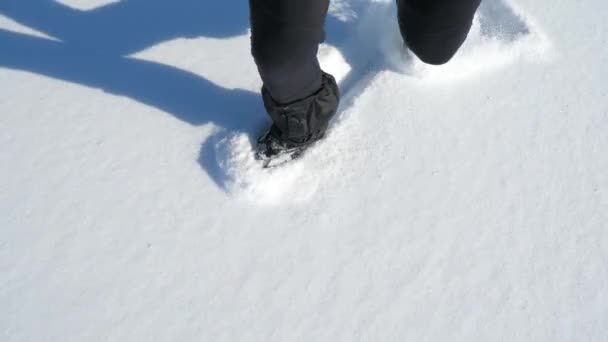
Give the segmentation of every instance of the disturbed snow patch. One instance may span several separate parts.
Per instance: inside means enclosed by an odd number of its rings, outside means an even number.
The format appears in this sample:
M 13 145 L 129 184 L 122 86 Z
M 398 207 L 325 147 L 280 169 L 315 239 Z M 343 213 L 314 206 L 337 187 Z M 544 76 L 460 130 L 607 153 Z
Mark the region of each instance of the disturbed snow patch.
M 308 200 L 316 190 L 319 179 L 315 179 L 310 172 L 305 174 L 304 160 L 298 160 L 273 168 L 263 168 L 261 162 L 255 159 L 253 145 L 248 134 L 244 133 L 232 133 L 218 140 L 216 144 L 216 156 L 218 164 L 224 174 L 224 186 L 226 191 L 236 198 L 263 205 L 272 205 L 287 202 L 299 202 Z
M 426 82 L 450 82 L 471 78 L 478 74 L 491 71 L 521 61 L 542 61 L 550 56 L 550 41 L 533 18 L 510 1 L 500 0 L 484 0 L 477 11 L 473 25 L 466 41 L 449 63 L 438 66 L 425 64 L 409 51 L 405 45 L 399 29 L 396 4 L 391 0 L 369 1 L 366 6 L 357 9 L 360 13 L 345 39 L 337 48 L 337 52 L 322 46 L 320 52 L 321 64 L 325 70 L 342 74 L 346 71 L 350 79 L 362 79 L 356 75 L 369 70 L 381 71 L 389 69 Z
M 214 148 L 215 157 L 221 173 L 221 185 L 231 196 L 251 202 L 269 205 L 305 202 L 311 198 L 319 187 L 333 179 L 342 172 L 342 164 L 349 165 L 347 159 L 364 158 L 365 152 L 352 141 L 357 141 L 357 115 L 351 115 L 356 109 L 357 92 L 352 89 L 363 90 L 376 73 L 386 69 L 396 70 L 405 73 L 404 77 L 412 77 L 423 82 L 451 82 L 469 78 L 477 74 L 510 64 L 520 59 L 535 60 L 545 58 L 550 45 L 548 40 L 532 19 L 502 0 L 486 0 L 480 9 L 468 38 L 456 56 L 447 64 L 440 66 L 427 65 L 411 55 L 404 45 L 398 29 L 394 2 L 382 1 L 372 2 L 348 39 L 340 46 L 321 45 L 319 57 L 323 69 L 333 74 L 343 89 L 350 88 L 343 96 L 343 100 L 353 99 L 346 109 L 341 108 L 331 125 L 326 138 L 311 148 L 299 159 L 276 168 L 264 169 L 261 162 L 255 160 L 251 135 L 244 133 L 232 133 L 216 141 Z
M 399 65 L 397 61 L 407 59 L 409 63 L 401 63 L 401 67 L 393 68 L 428 82 L 451 82 L 469 78 L 480 73 L 494 70 L 522 60 L 533 62 L 546 59 L 550 50 L 550 43 L 548 38 L 531 17 L 515 7 L 512 3 L 499 0 L 486 0 L 480 6 L 467 39 L 456 55 L 446 64 L 438 66 L 425 64 L 408 51 L 387 48 L 385 54 L 391 66 Z M 389 43 L 384 46 L 396 46 Z M 398 31 L 393 28 L 392 32 Z M 392 37 L 393 41 L 398 38 Z
M 343 55 L 336 47 L 327 44 L 323 44 L 319 46 L 318 58 L 322 69 L 331 73 L 334 77 L 338 83 L 342 80 L 352 71 L 352 67 L 346 61 Z
M 350 115 L 350 110 L 336 118 L 337 123 L 330 127 L 326 138 L 311 147 L 298 159 L 273 168 L 263 168 L 261 162 L 254 158 L 254 145 L 249 134 L 245 133 L 229 133 L 215 141 L 214 150 L 216 161 L 222 175 L 221 184 L 225 191 L 234 198 L 261 205 L 299 204 L 309 201 L 319 188 L 344 172 L 343 166 L 352 163 L 351 159 L 361 155 L 351 143 L 353 136 L 359 134 L 357 117 Z
M 327 137 L 307 150 L 301 158 L 273 168 L 263 168 L 260 161 L 255 160 L 254 153 L 254 143 L 250 135 L 246 133 L 230 133 L 223 137 L 217 139 L 214 147 L 217 164 L 222 172 L 222 187 L 233 197 L 257 204 L 271 205 L 307 202 L 314 195 L 320 185 L 326 182 L 327 178 L 340 171 L 339 163 L 343 158 L 349 135 L 356 120 L 350 120 L 348 125 L 336 124 L 343 121 L 346 116 L 340 112 L 334 123 L 328 131 Z M 319 59 L 323 69 L 331 72 L 338 82 L 342 80 L 351 72 L 351 68 L 342 55 L 334 46 L 322 45 L 319 52 Z M 338 158 L 341 153 L 342 157 Z

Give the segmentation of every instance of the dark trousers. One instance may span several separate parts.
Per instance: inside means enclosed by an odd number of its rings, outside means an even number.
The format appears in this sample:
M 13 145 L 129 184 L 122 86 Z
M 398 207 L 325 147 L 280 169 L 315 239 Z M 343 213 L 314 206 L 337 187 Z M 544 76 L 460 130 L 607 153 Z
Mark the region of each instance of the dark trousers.
M 250 9 L 252 53 L 263 82 L 263 96 L 265 107 L 273 120 L 274 126 L 283 139 L 294 142 L 302 142 L 311 141 L 321 137 L 338 106 L 339 94 L 335 80 L 321 70 L 317 58 L 318 46 L 324 38 L 324 24 L 330 0 L 249 0 Z M 400 30 L 406 44 L 423 62 L 431 64 L 443 64 L 450 60 L 465 40 L 471 26 L 473 17 L 481 0 L 396 0 Z
M 325 18 L 330 0 L 250 0 L 250 9 L 252 53 L 265 87 L 274 99 L 280 103 L 288 103 L 313 94 L 321 85 L 322 73 L 316 56 L 318 47 L 323 38 Z M 481 0 L 397 0 L 398 16 L 402 35 L 409 49 L 424 62 L 431 64 L 443 64 L 453 56 L 466 38 L 475 12 Z

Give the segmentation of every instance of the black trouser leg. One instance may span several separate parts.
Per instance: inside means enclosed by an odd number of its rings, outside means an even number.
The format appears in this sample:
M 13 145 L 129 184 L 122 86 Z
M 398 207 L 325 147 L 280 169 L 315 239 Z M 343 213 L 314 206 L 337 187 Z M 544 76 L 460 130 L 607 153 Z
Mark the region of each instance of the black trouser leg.
M 318 46 L 323 38 L 325 18 L 330 0 L 250 0 L 250 13 L 252 53 L 265 87 L 275 100 L 281 103 L 288 103 L 309 96 L 321 87 L 322 73 L 317 58 Z
M 324 35 L 324 24 L 330 0 L 249 0 L 250 8 L 252 53 L 263 82 L 262 93 L 265 107 L 282 139 L 294 144 L 308 143 L 322 137 L 327 126 L 337 109 L 339 98 L 338 88 L 333 77 L 322 72 L 317 59 L 317 52 Z
M 465 40 L 471 27 L 473 18 L 481 0 L 397 0 L 399 22 L 401 33 L 410 50 L 424 62 L 430 64 L 444 64 L 452 58 Z

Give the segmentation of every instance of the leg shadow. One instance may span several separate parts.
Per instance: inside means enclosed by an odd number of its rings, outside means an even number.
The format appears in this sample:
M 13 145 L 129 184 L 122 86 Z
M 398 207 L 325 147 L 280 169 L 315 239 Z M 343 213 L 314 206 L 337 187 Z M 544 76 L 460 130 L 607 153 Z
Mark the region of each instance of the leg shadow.
M 246 2 L 239 3 L 195 0 L 135 0 L 121 1 L 88 11 L 80 11 L 51 0 L 2 0 L 0 4 L 0 13 L 26 26 L 54 37 L 60 41 L 54 41 L 8 31 L 0 29 L 0 67 L 26 71 L 103 90 L 109 93 L 131 98 L 143 104 L 157 108 L 183 121 L 193 125 L 212 123 L 227 131 L 239 131 L 254 134 L 256 127 L 266 118 L 259 95 L 253 92 L 237 89 L 226 89 L 196 74 L 167 65 L 126 57 L 131 54 L 164 41 L 182 37 L 200 37 L 224 38 L 246 33 L 248 26 L 248 11 Z M 213 180 L 220 184 L 221 175 L 216 164 L 212 163 L 212 150 L 207 148 L 203 150 L 206 162 L 201 164 Z M 204 146 L 208 147 L 216 139 L 208 139 Z M 245 49 L 243 53 L 249 56 L 249 50 Z
M 0 66 L 15 69 L 27 71 L 103 90 L 109 93 L 129 97 L 139 102 L 162 110 L 173 115 L 179 119 L 193 125 L 212 123 L 231 130 L 249 131 L 262 116 L 253 114 L 263 110 L 259 96 L 255 93 L 243 90 L 225 89 L 195 74 L 163 64 L 130 58 L 74 49 L 60 42 L 0 30 L 0 46 L 7 47 L 0 50 Z
M 246 2 L 233 3 L 225 1 L 177 0 L 125 0 L 109 4 L 99 8 L 87 11 L 76 10 L 52 0 L 1 0 L 0 5 L 0 13 L 24 25 L 52 36 L 73 47 L 77 46 L 83 49 L 93 50 L 115 55 L 129 55 L 161 42 L 177 38 L 202 36 L 217 38 L 225 38 L 246 33 L 248 26 L 248 11 Z

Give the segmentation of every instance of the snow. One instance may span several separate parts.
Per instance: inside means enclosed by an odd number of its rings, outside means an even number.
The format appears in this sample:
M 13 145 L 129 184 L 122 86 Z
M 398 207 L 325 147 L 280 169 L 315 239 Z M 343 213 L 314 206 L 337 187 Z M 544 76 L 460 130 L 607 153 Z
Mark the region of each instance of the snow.
M 333 0 L 327 24 L 327 41 L 319 53 L 323 67 L 340 78 L 344 100 L 327 138 L 298 161 L 275 170 L 263 170 L 252 159 L 251 142 L 268 124 L 258 93 L 261 84 L 250 56 L 246 2 L 166 1 L 7 1 L 0 3 L 0 329 L 1 341 L 134 341 L 138 340 L 223 341 L 364 341 L 516 340 L 521 341 L 606 341 L 608 337 L 608 89 L 605 85 L 608 29 L 602 24 L 608 13 L 608 5 L 599 1 L 486 0 L 467 43 L 450 64 L 430 68 L 399 48 L 393 4 L 385 1 Z
M 70 7 L 76 9 L 85 11 L 92 10 L 108 5 L 121 1 L 122 0 L 55 0 L 56 2 Z
M 0 15 L 0 27 L 4 30 L 35 36 L 52 40 L 54 40 L 54 38 L 39 31 L 32 29 L 17 22 L 1 14 Z

